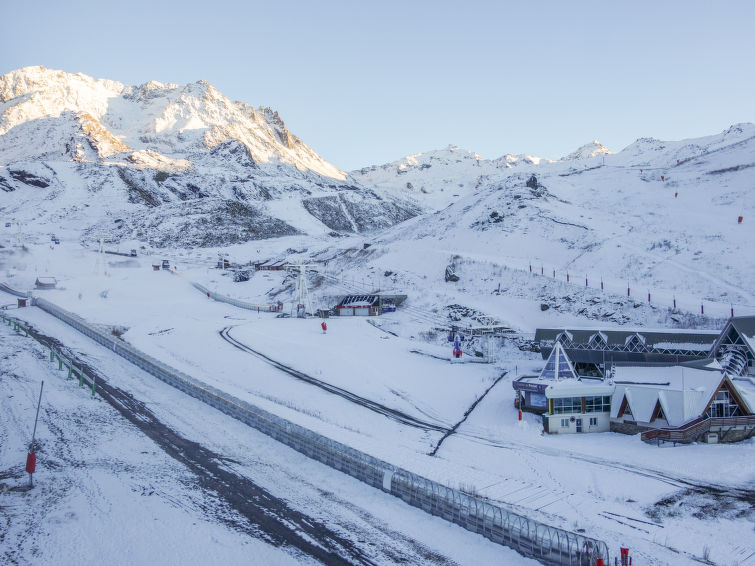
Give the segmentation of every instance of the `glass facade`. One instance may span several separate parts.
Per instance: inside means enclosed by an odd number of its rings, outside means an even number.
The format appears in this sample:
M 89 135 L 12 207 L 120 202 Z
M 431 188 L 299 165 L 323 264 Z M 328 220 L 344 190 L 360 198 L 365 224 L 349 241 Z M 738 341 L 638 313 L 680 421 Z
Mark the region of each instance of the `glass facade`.
M 581 413 L 582 408 L 581 397 L 569 397 L 567 398 L 557 398 L 553 399 L 553 414 Z
M 611 396 L 596 396 L 594 397 L 585 397 L 585 413 L 602 412 L 610 412 L 610 406 Z
M 553 414 L 559 414 L 582 413 L 582 397 L 568 397 L 566 398 L 556 398 L 552 399 L 553 405 Z M 595 396 L 593 397 L 585 397 L 585 413 L 610 412 L 610 396 Z

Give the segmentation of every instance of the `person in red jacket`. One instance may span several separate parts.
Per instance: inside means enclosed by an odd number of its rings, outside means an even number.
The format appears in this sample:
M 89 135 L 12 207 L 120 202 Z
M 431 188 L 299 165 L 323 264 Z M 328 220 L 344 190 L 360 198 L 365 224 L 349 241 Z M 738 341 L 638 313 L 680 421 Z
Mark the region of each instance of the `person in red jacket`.
M 327 330 L 327 325 L 325 321 L 324 320 L 321 324 L 321 326 L 323 334 L 325 334 Z

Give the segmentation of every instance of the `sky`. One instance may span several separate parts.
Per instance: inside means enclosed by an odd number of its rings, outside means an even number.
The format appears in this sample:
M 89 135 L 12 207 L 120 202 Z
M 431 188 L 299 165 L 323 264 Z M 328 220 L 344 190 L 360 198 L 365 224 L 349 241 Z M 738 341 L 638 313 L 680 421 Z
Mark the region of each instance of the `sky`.
M 0 74 L 32 64 L 138 85 L 151 80 L 183 84 L 205 79 L 231 99 L 278 110 L 290 131 L 343 171 L 389 162 L 410 154 L 457 145 L 488 158 L 521 153 L 556 159 L 595 139 L 617 152 L 641 136 L 675 140 L 717 133 L 738 122 L 755 122 L 755 2 L 635 1 L 630 3 L 538 1 L 335 2 L 171 1 L 41 1 L 13 3 L 0 22 Z

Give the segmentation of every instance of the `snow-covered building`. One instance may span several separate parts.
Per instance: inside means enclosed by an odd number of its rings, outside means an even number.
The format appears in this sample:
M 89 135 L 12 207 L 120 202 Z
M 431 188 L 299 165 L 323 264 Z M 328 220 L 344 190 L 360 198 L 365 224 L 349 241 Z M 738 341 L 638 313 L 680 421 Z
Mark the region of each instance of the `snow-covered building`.
M 667 440 L 675 442 L 686 442 L 702 439 L 713 442 L 741 440 L 755 435 L 755 417 L 752 409 L 755 404 L 755 390 L 737 386 L 718 361 L 711 359 L 680 364 L 616 364 L 606 378 L 579 375 L 562 344 L 557 342 L 539 376 L 523 376 L 512 383 L 516 395 L 515 405 L 526 411 L 542 413 L 544 431 L 549 433 L 620 432 L 634 434 L 642 431 L 644 440 Z
M 628 433 L 643 432 L 643 440 L 661 439 L 681 442 L 701 439 L 715 442 L 722 441 L 740 440 L 755 434 L 755 419 L 752 415 L 753 399 L 751 390 L 738 387 L 715 359 L 701 362 L 662 366 L 616 365 L 612 372 L 615 389 L 612 397 L 611 412 L 612 430 Z M 716 438 L 702 436 L 712 433 Z
M 333 313 L 338 316 L 374 316 L 382 314 L 386 312 L 394 312 L 398 306 L 408 297 L 404 295 L 361 294 L 342 296 L 333 310 Z
M 557 343 L 539 376 L 524 377 L 512 382 L 517 395 L 516 403 L 521 409 L 542 413 L 544 431 L 551 433 L 569 433 L 604 432 L 610 430 L 610 403 L 614 388 L 613 384 L 604 379 L 578 375 L 571 361 L 561 345 Z

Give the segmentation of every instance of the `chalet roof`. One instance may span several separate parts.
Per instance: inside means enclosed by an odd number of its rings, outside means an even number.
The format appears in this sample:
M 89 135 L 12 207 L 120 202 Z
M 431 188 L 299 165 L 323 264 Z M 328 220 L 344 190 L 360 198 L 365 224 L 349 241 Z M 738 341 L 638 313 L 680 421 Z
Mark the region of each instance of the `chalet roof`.
M 704 411 L 708 403 L 725 378 L 720 370 L 704 369 L 682 366 L 638 366 L 624 365 L 615 367 L 613 381 L 616 386 L 611 403 L 611 418 L 617 418 L 623 399 L 626 398 L 634 420 L 638 422 L 649 423 L 659 401 L 669 426 L 679 426 L 700 416 Z

